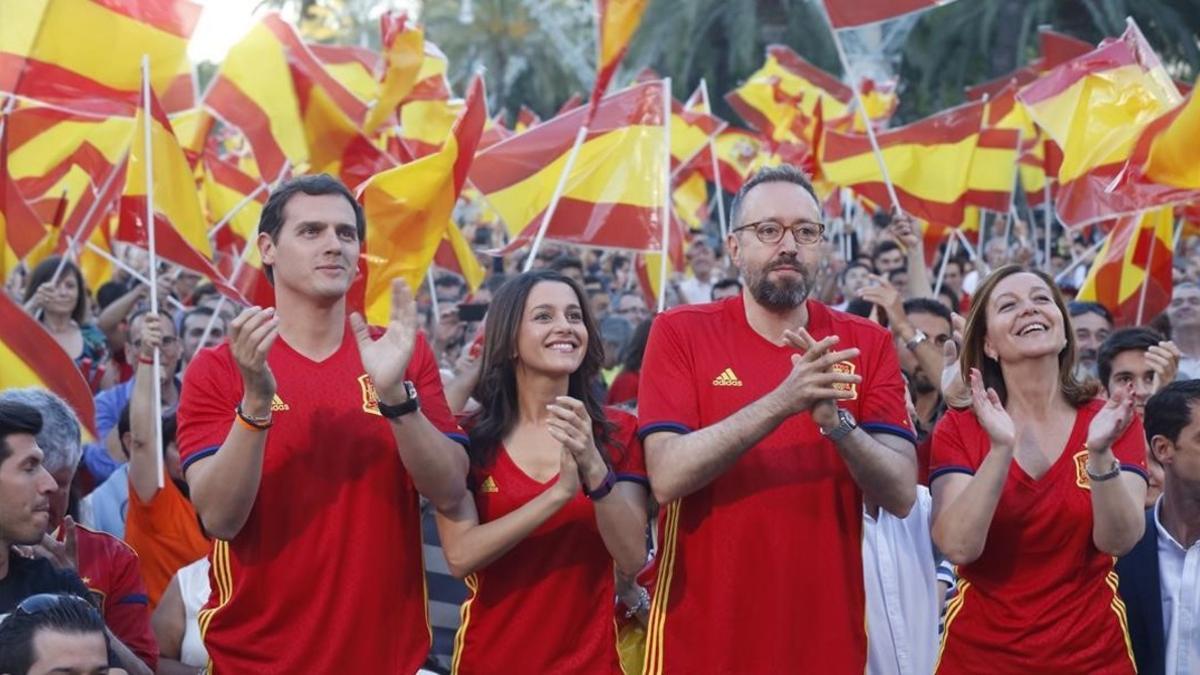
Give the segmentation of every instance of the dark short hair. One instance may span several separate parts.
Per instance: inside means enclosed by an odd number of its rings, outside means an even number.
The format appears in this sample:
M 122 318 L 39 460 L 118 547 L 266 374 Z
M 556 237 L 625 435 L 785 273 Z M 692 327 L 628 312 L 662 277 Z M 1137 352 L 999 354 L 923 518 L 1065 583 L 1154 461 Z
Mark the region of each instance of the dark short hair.
M 258 227 L 258 234 L 268 234 L 273 241 L 278 241 L 278 237 L 284 223 L 284 210 L 291 198 L 299 192 L 312 196 L 331 195 L 339 195 L 345 198 L 352 206 L 355 216 L 355 226 L 360 245 L 365 245 L 366 228 L 365 217 L 362 207 L 355 199 L 350 190 L 339 180 L 327 174 L 323 174 L 299 176 L 286 181 L 272 192 L 262 211 Z M 273 273 L 272 266 L 264 264 L 263 268 L 269 280 L 273 283 Z
M 894 281 L 896 277 L 909 274 L 909 271 L 906 264 L 903 266 L 895 269 L 888 272 L 888 281 Z
M 42 431 L 43 419 L 37 408 L 22 402 L 8 400 L 0 401 L 0 465 L 13 453 L 7 441 L 10 435 L 27 434 L 35 437 Z
M 754 188 L 762 184 L 783 182 L 795 184 L 805 189 L 812 196 L 819 209 L 821 202 L 809 178 L 799 169 L 789 164 L 783 164 L 776 166 L 763 168 L 754 173 L 739 189 L 733 198 L 730 210 L 729 222 L 735 225 L 739 223 L 740 214 L 745 197 Z
M 851 261 L 850 261 L 838 276 L 839 283 L 844 283 L 847 274 L 851 269 L 860 268 L 865 270 L 869 273 L 873 273 L 874 271 L 872 267 L 856 259 Z
M 103 620 L 97 610 L 84 599 L 68 594 L 44 594 L 31 596 L 22 601 L 16 610 L 0 622 L 0 673 L 24 674 L 29 672 L 34 662 L 34 641 L 39 629 L 75 635 L 98 634 L 104 638 L 106 653 L 111 647 Z M 26 605 L 39 605 L 27 610 Z
M 897 242 L 890 240 L 883 240 L 878 242 L 871 255 L 872 266 L 875 266 L 878 259 L 880 257 L 884 254 L 894 250 L 902 250 Z M 878 269 L 876 265 L 876 270 Z
M 566 255 L 560 255 L 551 261 L 549 268 L 555 271 L 561 272 L 565 269 L 570 268 L 580 269 L 581 275 L 584 270 L 583 262 L 577 257 Z
M 70 259 L 63 262 L 61 256 L 51 256 L 39 263 L 31 272 L 26 282 L 26 288 L 22 301 L 27 302 L 33 297 L 39 286 L 53 280 L 61 262 L 62 270 L 57 279 L 60 283 L 65 273 L 74 276 L 77 286 L 77 295 L 75 304 L 71 312 L 71 317 L 77 324 L 82 325 L 87 317 L 88 296 L 86 284 L 78 267 Z
M 741 282 L 735 278 L 722 278 L 713 284 L 712 292 L 714 293 L 719 290 L 723 290 L 727 288 L 735 288 L 740 291 L 743 287 Z
M 1068 302 L 1067 307 L 1070 317 L 1074 318 L 1088 313 L 1095 314 L 1102 317 L 1111 325 L 1114 323 L 1113 318 L 1109 310 L 1099 303 L 1087 301 L 1076 301 Z
M 1146 404 L 1144 414 L 1144 425 L 1147 441 L 1160 435 L 1173 442 L 1178 442 L 1181 431 L 1190 423 L 1193 414 L 1192 407 L 1200 402 L 1200 379 L 1174 381 L 1149 398 Z
M 434 285 L 446 287 L 452 286 L 456 288 L 460 288 L 466 285 L 466 281 L 454 273 L 446 273 L 440 275 L 435 278 Z
M 908 299 L 903 302 L 903 308 L 906 315 L 917 314 L 925 314 L 932 315 L 945 320 L 952 324 L 952 315 L 950 310 L 941 303 L 931 298 L 920 297 Z
M 178 332 L 182 334 L 185 325 L 193 316 L 212 317 L 215 313 L 213 308 L 204 306 L 197 306 L 189 309 L 185 312 L 180 321 L 178 328 Z M 218 315 L 218 319 L 224 323 L 224 319 Z
M 1097 357 L 1098 375 L 1101 383 L 1107 391 L 1109 379 L 1112 373 L 1112 363 L 1119 354 L 1126 351 L 1139 351 L 1144 352 L 1165 339 L 1162 335 L 1152 329 L 1140 327 L 1131 327 L 1116 330 L 1105 339 L 1099 348 Z
M 953 307 L 957 309 L 961 303 L 961 298 L 952 290 L 947 285 L 942 285 L 938 291 L 938 296 L 943 296 L 949 299 Z

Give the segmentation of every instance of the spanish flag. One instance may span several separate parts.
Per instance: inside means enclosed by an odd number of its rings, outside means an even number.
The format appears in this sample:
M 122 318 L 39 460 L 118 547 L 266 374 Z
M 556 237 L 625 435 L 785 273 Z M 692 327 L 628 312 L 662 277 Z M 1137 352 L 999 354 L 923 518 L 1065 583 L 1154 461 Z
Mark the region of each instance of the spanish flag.
M 670 137 L 672 171 L 677 172 L 686 165 L 702 150 L 707 147 L 711 139 L 727 126 L 726 122 L 712 114 L 710 103 L 703 88 L 698 87 L 685 103 L 681 103 L 672 99 L 672 109 Z
M 858 27 L 881 22 L 949 3 L 953 0 L 823 0 L 832 28 L 836 30 Z
M 448 69 L 448 60 L 445 54 L 433 43 L 427 40 L 424 43 L 424 56 L 417 77 L 416 82 L 410 93 L 401 104 L 415 100 L 448 100 L 452 95 L 447 75 Z
M 438 152 L 376 175 L 360 187 L 358 196 L 364 207 L 368 228 L 364 256 L 366 271 L 364 308 L 367 321 L 379 325 L 385 324 L 389 318 L 392 280 L 398 276 L 404 278 L 412 289 L 418 288 L 447 232 L 455 204 L 462 189 L 487 117 L 483 80 L 477 76 L 470 85 L 465 110 Z
M 541 118 L 533 110 L 522 104 L 519 110 L 513 131 L 518 134 L 541 123 Z
M 130 147 L 133 131 L 133 117 L 83 115 L 49 107 L 22 107 L 7 116 L 6 132 L 9 145 L 8 171 L 23 193 L 31 197 L 38 197 L 48 194 L 60 195 L 66 188 L 68 200 L 73 202 L 79 198 L 79 191 L 88 179 L 106 175 L 123 157 Z M 76 168 L 75 178 L 67 179 Z
M 176 111 L 194 107 L 194 84 L 185 48 L 200 17 L 201 5 L 188 0 L 21 0 L 6 3 L 0 25 L 0 91 L 10 92 L 59 107 L 102 114 L 131 115 L 139 104 L 141 88 L 140 65 L 144 54 L 150 56 L 153 87 L 168 110 Z
M 204 153 L 202 192 L 207 221 L 210 227 L 228 219 L 215 238 L 216 247 L 221 250 L 241 249 L 247 246 L 254 246 L 259 219 L 268 197 L 268 186 L 260 179 L 253 178 L 241 171 L 235 166 L 217 157 L 216 153 L 210 150 Z
M 34 249 L 46 234 L 46 229 L 37 214 L 30 207 L 7 172 L 7 124 L 0 132 L 0 280 L 7 281 L 9 271 L 15 267 L 17 263 Z
M 399 110 L 400 120 L 399 140 L 412 158 L 419 158 L 435 153 L 441 146 L 464 108 L 463 100 L 437 99 L 411 101 L 403 105 Z
M 291 68 L 293 81 L 300 105 L 309 158 L 308 173 L 326 173 L 336 176 L 352 189 L 376 173 L 391 167 L 396 163 L 363 134 L 359 126 L 337 102 L 338 97 L 347 93 L 344 89 L 331 90 L 326 87 L 331 83 L 323 68 L 319 74 L 292 63 Z
M 331 76 L 361 101 L 374 101 L 379 97 L 380 83 L 374 74 L 383 67 L 383 61 L 377 52 L 362 47 L 338 45 L 330 45 L 310 42 L 305 45 L 311 50 Z
M 151 92 L 148 111 L 145 107 L 138 110 L 133 144 L 125 174 L 125 184 L 120 203 L 120 219 L 117 238 L 145 247 L 150 223 L 146 223 L 149 191 L 146 162 L 151 161 L 156 249 L 158 256 L 208 277 L 219 290 L 241 303 L 245 301 L 226 281 L 211 263 L 212 249 L 207 236 L 207 225 L 201 208 L 195 179 L 187 159 L 174 134 L 170 121 Z M 145 125 L 150 127 L 150 148 L 146 147 Z
M 1038 80 L 1020 90 L 1017 97 L 1027 108 L 1031 117 L 1062 150 L 1062 161 L 1057 173 L 1059 189 L 1056 205 L 1060 219 L 1068 225 L 1078 226 L 1130 211 L 1118 193 L 1109 191 L 1108 187 L 1130 157 L 1137 139 L 1148 124 L 1178 104 L 1181 98 L 1176 87 L 1136 26 L 1131 25 L 1119 39 L 1107 41 L 1095 50 L 1059 66 Z
M 418 27 L 408 27 L 405 15 L 388 11 L 381 16 L 381 29 L 386 67 L 377 99 L 368 114 L 363 126 L 364 133 L 371 135 L 392 115 L 398 105 L 413 92 L 425 56 L 423 31 Z
M 759 169 L 770 164 L 772 155 L 769 142 L 761 135 L 748 130 L 728 127 L 716 135 L 713 144 L 717 157 L 717 171 L 720 177 L 720 185 L 721 189 L 732 194 L 737 192 L 750 175 Z M 717 179 L 712 170 L 712 154 L 709 146 L 701 149 L 689 166 L 700 172 L 708 181 L 716 183 Z
M 1141 169 L 1147 179 L 1161 185 L 1190 190 L 1200 190 L 1200 132 L 1200 100 L 1193 89 L 1186 100 L 1165 116 L 1155 121 L 1143 136 L 1135 150 L 1135 158 L 1145 157 Z
M 906 126 L 877 134 L 877 140 L 902 207 L 918 218 L 941 225 L 957 225 L 964 220 L 963 208 L 969 204 L 993 207 L 1003 201 L 1003 211 L 1008 209 L 1007 199 L 1015 181 L 1014 173 L 1017 133 L 1010 130 L 983 130 L 984 103 L 968 103 Z M 856 193 L 880 204 L 889 202 L 889 198 L 880 168 L 866 136 L 826 131 L 820 151 L 820 166 L 825 179 L 837 185 L 853 189 Z
M 664 179 L 669 171 L 665 132 L 664 82 L 649 82 L 634 86 L 605 98 L 596 112 L 545 234 L 546 238 L 581 245 L 638 250 L 661 250 L 663 209 L 669 197 Z M 471 183 L 482 192 L 507 226 L 511 239 L 508 250 L 513 250 L 532 241 L 548 207 L 587 111 L 581 108 L 545 122 L 479 153 L 470 172 Z
M 707 182 L 698 170 L 690 170 L 684 175 L 677 177 L 674 183 L 672 191 L 672 199 L 675 215 L 688 229 L 695 230 L 701 229 L 709 217 L 709 204 Z
M 433 263 L 439 267 L 457 273 L 463 277 L 472 293 L 479 289 L 486 276 L 486 271 L 480 263 L 470 245 L 456 223 L 451 220 L 447 225 L 447 231 L 435 254 Z
M 96 439 L 94 402 L 89 386 L 68 354 L 55 343 L 53 338 L 40 323 L 27 313 L 6 293 L 0 293 L 0 391 L 19 387 L 37 387 L 49 390 L 63 398 L 76 413 L 85 431 L 85 440 Z
M 1172 293 L 1172 258 L 1173 209 L 1168 207 L 1136 215 L 1120 217 L 1110 232 L 1077 296 L 1078 300 L 1098 302 L 1110 310 L 1119 325 L 1135 325 L 1143 319 L 1155 316 L 1166 308 Z M 1139 307 L 1143 285 L 1146 285 L 1144 307 L 1139 317 Z
M 598 56 L 597 63 L 597 78 L 593 89 L 586 121 L 590 122 L 596 114 L 610 82 L 627 50 L 633 36 L 641 22 L 641 18 L 648 4 L 648 0 L 595 0 Z
M 854 94 L 852 89 L 833 76 L 811 64 L 786 46 L 772 45 L 767 48 L 766 61 L 762 67 L 748 78 L 744 84 L 726 95 L 727 102 L 748 123 L 776 143 L 801 141 L 813 146 L 814 119 L 818 103 L 823 104 L 823 117 L 830 120 L 844 117 L 849 113 Z

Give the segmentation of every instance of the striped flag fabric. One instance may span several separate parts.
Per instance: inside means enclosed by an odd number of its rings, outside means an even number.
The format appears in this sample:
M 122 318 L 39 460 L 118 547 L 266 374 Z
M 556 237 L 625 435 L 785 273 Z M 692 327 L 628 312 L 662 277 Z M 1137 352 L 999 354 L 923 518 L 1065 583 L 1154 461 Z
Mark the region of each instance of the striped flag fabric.
M 358 197 L 363 204 L 368 230 L 363 257 L 366 264 L 364 312 L 368 322 L 385 325 L 390 315 L 391 285 L 393 278 L 401 277 L 414 289 L 419 287 L 445 236 L 457 198 L 463 187 L 487 118 L 486 102 L 482 78 L 477 76 L 470 85 L 464 110 L 440 149 L 435 153 L 375 175 L 359 188 Z
M 589 106 L 589 112 L 586 118 L 589 122 L 595 116 L 602 99 L 606 93 L 611 80 L 626 52 L 648 4 L 648 0 L 595 0 L 597 35 L 597 75 Z
M 1143 319 L 1155 316 L 1166 308 L 1172 294 L 1173 230 L 1173 208 L 1167 207 L 1118 219 L 1097 256 L 1077 296 L 1078 300 L 1097 302 L 1109 309 L 1118 325 L 1135 325 Z M 1143 285 L 1145 288 L 1145 302 L 1139 317 Z
M 49 390 L 63 398 L 76 413 L 85 431 L 85 442 L 97 438 L 95 423 L 95 408 L 91 390 L 70 356 L 56 344 L 45 328 L 21 307 L 6 293 L 0 293 L 0 390 L 25 387 L 37 387 Z
M 167 109 L 173 112 L 194 107 L 194 81 L 185 49 L 200 17 L 201 6 L 191 0 L 22 0 L 6 3 L 0 30 L 0 90 L 68 109 L 103 114 L 132 115 L 140 101 L 141 81 L 140 66 L 143 55 L 150 55 L 153 88 Z
M 607 96 L 597 110 L 544 237 L 580 245 L 637 250 L 661 250 L 663 210 L 669 195 L 665 194 L 668 156 L 665 135 L 664 82 L 647 82 Z M 559 116 L 485 150 L 478 154 L 470 172 L 470 180 L 504 221 L 510 235 L 509 252 L 532 241 L 552 197 L 587 111 L 578 109 Z
M 712 114 L 710 104 L 703 89 L 698 87 L 685 103 L 672 100 L 672 108 L 670 130 L 671 162 L 672 172 L 677 173 L 685 166 L 702 150 L 708 146 L 710 140 L 727 126 L 727 122 Z
M 1107 41 L 1091 52 L 1060 65 L 1018 92 L 1017 97 L 1027 108 L 1031 117 L 1062 150 L 1062 160 L 1057 172 L 1059 187 L 1056 208 L 1061 221 L 1073 227 L 1134 211 L 1120 192 L 1107 189 L 1130 157 L 1139 135 L 1151 122 L 1177 105 L 1182 99 L 1159 59 L 1135 25 L 1131 25 L 1120 38 Z
M 379 89 L 379 94 L 363 125 L 363 131 L 368 135 L 374 133 L 393 113 L 398 105 L 411 93 L 417 81 L 425 55 L 423 31 L 419 27 L 409 26 L 405 15 L 389 11 L 380 16 L 383 51 L 386 67 Z
M 900 17 L 911 13 L 923 11 L 938 6 L 949 4 L 953 0 L 823 0 L 828 18 L 833 29 L 839 30 L 864 26 Z
M 46 233 L 42 220 L 26 201 L 7 171 L 8 164 L 7 123 L 0 132 L 0 280 L 7 280 L 9 271 L 41 242 Z
M 800 141 L 812 145 L 814 124 L 817 106 L 821 103 L 823 117 L 828 120 L 843 118 L 849 114 L 854 91 L 835 77 L 810 63 L 791 49 L 781 45 L 769 45 L 763 66 L 740 86 L 726 95 L 726 101 L 747 123 L 775 142 Z
M 732 194 L 737 192 L 745 181 L 757 170 L 769 164 L 771 156 L 770 144 L 763 136 L 752 131 L 733 127 L 727 127 L 716 135 L 713 144 L 717 157 L 717 170 L 722 190 Z M 716 183 L 717 179 L 713 172 L 710 148 L 706 147 L 701 149 L 689 166 L 699 172 L 710 182 Z

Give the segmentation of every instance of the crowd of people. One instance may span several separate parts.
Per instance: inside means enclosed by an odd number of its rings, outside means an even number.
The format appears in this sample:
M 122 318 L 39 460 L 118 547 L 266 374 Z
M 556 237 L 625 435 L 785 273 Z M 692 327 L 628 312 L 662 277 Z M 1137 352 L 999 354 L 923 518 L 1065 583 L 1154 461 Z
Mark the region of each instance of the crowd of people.
M 1174 261 L 1174 290 L 1165 313 L 1121 328 L 1104 306 L 1072 299 L 1088 268 L 1086 235 L 1035 222 L 998 222 L 975 258 L 944 242 L 930 260 L 917 223 L 901 213 L 875 213 L 866 227 L 832 229 L 806 176 L 787 165 L 759 170 L 732 198 L 728 236 L 695 231 L 686 245 L 687 271 L 666 280 L 664 313 L 628 255 L 545 243 L 526 273 L 522 257 L 483 259 L 489 275 L 477 289 L 445 269 L 419 290 L 394 282 L 390 322 L 373 327 L 346 305 L 367 232 L 362 210 L 347 187 L 327 176 L 299 176 L 275 188 L 263 210 L 256 244 L 274 291 L 273 307 L 239 307 L 198 276 L 126 246 L 113 278 L 91 290 L 74 262 L 53 257 L 6 280 L 6 288 L 76 363 L 96 398 L 93 439 L 64 400 L 43 388 L 0 391 L 0 616 L 0 673 L 725 673 L 1200 673 L 1200 237 L 1182 237 Z M 490 223 L 463 222 L 464 233 L 483 251 L 497 238 Z M 157 311 L 151 311 L 149 277 L 156 276 Z

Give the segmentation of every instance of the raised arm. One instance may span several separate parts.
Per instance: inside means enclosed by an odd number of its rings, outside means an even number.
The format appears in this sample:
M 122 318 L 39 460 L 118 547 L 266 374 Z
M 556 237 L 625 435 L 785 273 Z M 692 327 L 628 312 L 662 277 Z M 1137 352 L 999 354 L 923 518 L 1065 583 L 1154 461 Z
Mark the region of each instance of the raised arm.
M 1089 427 L 1087 438 L 1088 457 L 1086 469 L 1090 475 L 1111 477 L 1103 480 L 1090 479 L 1093 520 L 1093 542 L 1098 549 L 1113 556 L 1121 556 L 1129 552 L 1143 536 L 1145 525 L 1143 507 L 1147 486 L 1147 480 L 1133 472 L 1122 471 L 1113 450 L 1114 446 L 1131 424 L 1134 414 L 1133 386 L 1131 382 L 1127 387 L 1114 389 L 1106 405 L 1093 419 Z
M 240 406 L 242 414 L 259 426 L 235 418 L 234 410 L 229 410 L 230 430 L 216 453 L 188 464 L 185 476 L 189 485 L 191 499 L 206 530 L 215 537 L 228 540 L 237 535 L 249 517 L 261 482 L 264 450 L 271 416 L 271 404 L 276 391 L 275 379 L 267 363 L 267 355 L 278 335 L 278 322 L 272 308 L 262 309 L 252 307 L 245 310 L 230 324 L 231 349 L 241 375 L 244 391 Z M 216 395 L 215 391 L 196 395 Z
M 154 401 L 154 382 L 158 374 L 153 366 L 153 354 L 162 344 L 162 317 L 148 313 L 143 319 L 142 342 L 139 352 L 133 389 L 130 401 L 130 429 L 132 437 L 129 459 L 129 482 L 141 502 L 148 504 L 158 492 L 158 460 L 155 453 L 162 453 L 156 442 L 157 435 L 156 424 L 161 425 L 161 419 L 156 419 Z
M 829 351 L 838 341 L 838 336 L 830 336 L 818 342 L 802 356 L 798 354 L 792 357 L 792 368 L 782 383 L 765 396 L 716 424 L 684 434 L 662 431 L 649 434 L 643 440 L 652 492 L 658 503 L 665 504 L 701 489 L 725 471 L 745 452 L 789 417 L 811 409 L 819 400 L 846 400 L 854 396 L 849 390 L 835 388 L 835 384 L 857 384 L 862 380 L 859 375 L 830 372 L 835 363 L 857 357 L 860 351 L 856 348 L 833 352 Z

